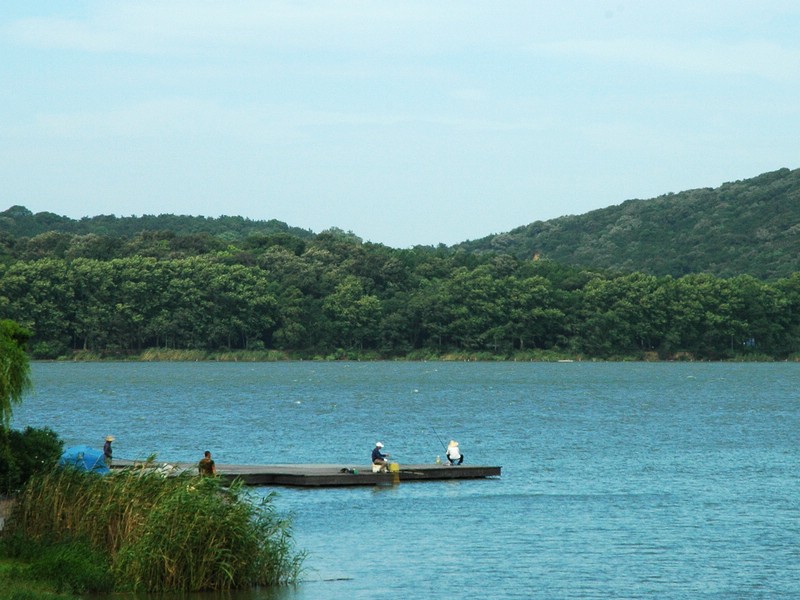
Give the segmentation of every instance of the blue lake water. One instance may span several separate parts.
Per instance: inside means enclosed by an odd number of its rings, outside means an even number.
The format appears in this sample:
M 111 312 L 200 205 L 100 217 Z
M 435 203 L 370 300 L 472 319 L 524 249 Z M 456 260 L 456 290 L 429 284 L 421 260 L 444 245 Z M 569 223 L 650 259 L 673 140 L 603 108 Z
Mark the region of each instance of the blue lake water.
M 304 581 L 286 589 L 237 594 L 234 599 L 304 600 L 322 598 L 800 598 L 800 366 L 795 364 L 493 363 L 34 363 L 34 389 L 14 412 L 13 427 L 50 426 L 69 444 L 101 445 L 106 433 L 116 435 L 115 457 L 194 461 L 208 448 L 218 463 L 367 462 L 372 446 L 380 439 L 399 463 L 433 462 L 450 438 L 458 439 L 469 463 L 503 466 L 502 478 L 475 481 L 403 483 L 395 486 L 318 490 L 279 488 L 277 508 L 293 515 L 296 545 L 308 552 Z

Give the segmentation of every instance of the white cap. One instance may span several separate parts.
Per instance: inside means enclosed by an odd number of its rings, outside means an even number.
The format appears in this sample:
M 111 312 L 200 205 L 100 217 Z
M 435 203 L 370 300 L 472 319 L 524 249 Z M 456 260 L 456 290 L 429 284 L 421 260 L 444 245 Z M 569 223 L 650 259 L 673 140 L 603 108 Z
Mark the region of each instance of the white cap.
M 376 443 L 376 447 L 381 448 L 383 447 L 383 443 L 379 441 L 379 442 Z

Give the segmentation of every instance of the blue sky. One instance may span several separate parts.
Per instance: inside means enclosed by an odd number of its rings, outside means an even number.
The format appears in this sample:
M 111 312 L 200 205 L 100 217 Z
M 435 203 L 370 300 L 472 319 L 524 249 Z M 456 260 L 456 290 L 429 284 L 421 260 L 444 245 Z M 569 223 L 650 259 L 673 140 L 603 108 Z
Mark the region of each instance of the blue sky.
M 15 204 L 76 218 L 99 215 L 179 214 L 274 219 L 317 232 L 334 226 L 390 247 L 449 244 L 510 230 L 520 225 L 698 187 L 711 187 L 800 163 L 800 2 L 771 0 L 642 2 L 608 1 L 362 1 L 53 1 L 5 0 L 0 9 L 0 149 L 1 211 Z

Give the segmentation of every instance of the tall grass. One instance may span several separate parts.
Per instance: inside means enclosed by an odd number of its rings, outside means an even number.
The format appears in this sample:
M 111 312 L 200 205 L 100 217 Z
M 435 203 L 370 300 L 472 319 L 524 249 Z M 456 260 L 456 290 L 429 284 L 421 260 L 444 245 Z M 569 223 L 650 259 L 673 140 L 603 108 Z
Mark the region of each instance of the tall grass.
M 152 348 L 144 351 L 140 355 L 139 360 L 147 362 L 172 361 L 180 361 L 191 362 L 204 361 L 208 359 L 208 355 L 205 351 L 199 350 L 171 349 Z
M 291 358 L 286 352 L 275 350 L 236 350 L 225 352 L 225 351 L 210 353 L 209 359 L 222 362 L 275 362 L 286 361 Z
M 69 540 L 81 540 L 108 556 L 117 589 L 154 592 L 173 590 L 226 590 L 257 585 L 272 585 L 295 581 L 301 571 L 304 554 L 294 550 L 289 521 L 276 513 L 271 495 L 255 503 L 239 483 L 225 489 L 219 479 L 184 476 L 166 478 L 145 468 L 102 476 L 70 469 L 58 469 L 31 479 L 18 499 L 8 524 L 9 533 L 36 541 L 49 540 L 57 544 Z

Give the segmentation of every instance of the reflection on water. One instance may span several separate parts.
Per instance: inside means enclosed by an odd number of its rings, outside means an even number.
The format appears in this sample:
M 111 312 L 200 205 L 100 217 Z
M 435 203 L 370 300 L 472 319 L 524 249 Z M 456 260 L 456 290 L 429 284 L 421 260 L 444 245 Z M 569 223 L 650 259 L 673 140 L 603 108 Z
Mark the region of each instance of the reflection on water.
M 115 455 L 138 459 L 156 453 L 164 460 L 196 460 L 209 448 L 219 463 L 368 462 L 371 448 L 379 438 L 400 463 L 432 462 L 443 453 L 440 439 L 458 438 L 469 462 L 503 466 L 503 476 L 492 480 L 412 483 L 364 489 L 278 489 L 277 508 L 294 516 L 295 542 L 308 553 L 304 580 L 296 586 L 219 595 L 191 595 L 191 599 L 302 600 L 321 598 L 698 598 L 800 597 L 800 485 L 797 479 L 800 371 L 793 364 L 487 364 L 479 363 L 85 364 L 37 363 L 33 369 L 35 391 L 15 413 L 14 427 L 50 425 L 70 444 L 100 444 L 108 432 L 117 435 Z

